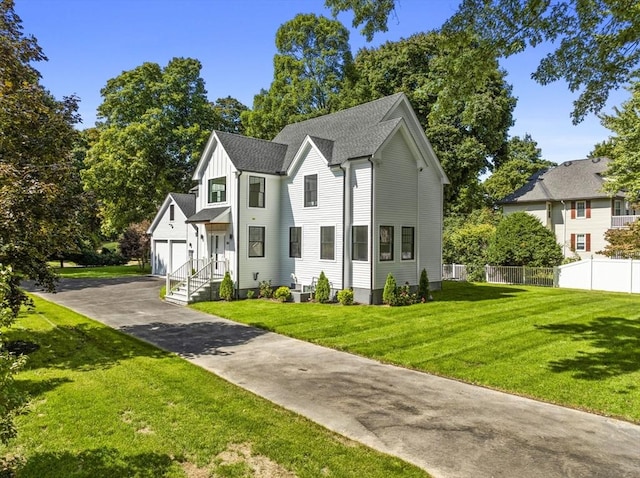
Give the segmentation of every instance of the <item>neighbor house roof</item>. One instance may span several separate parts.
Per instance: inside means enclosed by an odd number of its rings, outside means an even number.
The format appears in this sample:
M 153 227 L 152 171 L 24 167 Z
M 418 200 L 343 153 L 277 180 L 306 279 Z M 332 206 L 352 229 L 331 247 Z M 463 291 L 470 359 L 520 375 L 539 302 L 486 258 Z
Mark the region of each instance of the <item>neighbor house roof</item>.
M 526 184 L 499 202 L 504 204 L 528 202 L 553 201 L 609 197 L 610 195 L 601 190 L 605 180 L 603 175 L 611 161 L 607 158 L 594 158 L 569 161 L 564 162 L 559 165 L 539 172 L 533 175 Z

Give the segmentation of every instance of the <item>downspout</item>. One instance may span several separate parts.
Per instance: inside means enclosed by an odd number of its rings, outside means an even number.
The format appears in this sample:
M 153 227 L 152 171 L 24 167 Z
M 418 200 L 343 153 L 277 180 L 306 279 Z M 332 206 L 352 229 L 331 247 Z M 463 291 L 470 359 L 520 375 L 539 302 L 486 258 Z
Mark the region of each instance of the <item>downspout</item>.
M 236 265 L 236 298 L 239 298 L 240 282 L 239 284 L 240 274 L 240 249 L 239 245 L 240 225 L 240 191 L 241 187 L 240 180 L 242 173 L 239 169 L 237 176 L 237 191 L 236 214 L 237 218 L 236 222 L 235 241 Z
M 375 219 L 374 215 L 375 207 L 375 175 L 374 170 L 373 155 L 367 158 L 371 165 L 371 198 L 370 203 L 371 207 L 370 222 L 370 241 L 369 248 L 370 270 L 370 288 L 369 303 L 373 303 L 373 294 L 375 281 L 374 280 L 374 266 L 373 247 Z
M 339 167 L 343 172 L 343 206 L 342 210 L 343 216 L 343 243 L 342 266 L 342 288 L 344 289 L 348 288 L 346 280 L 346 263 L 347 253 L 346 249 L 347 245 L 347 236 L 346 197 L 347 191 L 346 170 L 340 163 Z
M 566 252 L 566 205 L 564 201 L 565 200 L 560 201 L 563 206 L 563 244 L 562 248 L 563 252 L 563 257 L 567 257 Z

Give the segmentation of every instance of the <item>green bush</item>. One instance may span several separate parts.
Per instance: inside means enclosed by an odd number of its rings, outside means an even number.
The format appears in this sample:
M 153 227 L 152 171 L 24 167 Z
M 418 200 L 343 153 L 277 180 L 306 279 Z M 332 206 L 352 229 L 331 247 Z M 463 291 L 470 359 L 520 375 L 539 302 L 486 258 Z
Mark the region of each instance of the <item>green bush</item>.
M 340 304 L 345 305 L 352 305 L 354 300 L 354 295 L 353 290 L 349 289 L 342 289 L 344 290 L 340 290 L 337 294 L 337 298 Z
M 426 269 L 423 269 L 421 273 L 419 282 L 418 291 L 418 297 L 422 302 L 426 302 L 430 299 L 429 288 L 429 281 Z
M 321 271 L 316 287 L 315 294 L 314 296 L 316 301 L 323 303 L 329 302 L 330 298 L 330 285 L 328 279 L 325 275 L 323 271 Z
M 233 289 L 233 282 L 228 271 L 225 274 L 223 279 L 220 285 L 219 293 L 219 297 L 224 300 L 229 301 L 233 299 L 234 290 Z
M 291 295 L 290 288 L 286 286 L 281 286 L 276 290 L 274 294 L 274 298 L 275 298 L 281 302 L 287 302 L 291 297 Z
M 503 218 L 496 228 L 495 238 L 489 246 L 487 253 L 488 263 L 492 265 L 513 266 L 546 267 L 557 266 L 563 261 L 563 255 L 561 247 L 556 241 L 555 235 L 548 229 L 535 217 L 525 212 L 516 212 Z
M 246 297 L 248 299 L 253 299 L 255 294 L 254 290 L 253 290 L 249 289 L 251 290 L 247 290 Z
M 410 287 L 408 283 L 404 285 L 396 288 L 395 301 L 389 305 L 396 306 L 402 306 L 411 305 L 419 302 L 420 300 L 417 293 L 412 293 Z
M 271 280 L 267 280 L 269 281 L 261 281 L 259 284 L 259 297 L 264 298 L 271 298 L 273 294 L 273 290 L 271 284 Z
M 395 305 L 396 299 L 397 284 L 395 279 L 391 273 L 389 273 L 386 280 L 383 292 L 383 303 L 390 305 Z
M 120 254 L 115 253 L 104 247 L 100 253 L 94 250 L 88 249 L 84 249 L 79 253 L 69 255 L 68 259 L 81 266 L 98 266 L 121 265 L 127 264 L 128 259 Z

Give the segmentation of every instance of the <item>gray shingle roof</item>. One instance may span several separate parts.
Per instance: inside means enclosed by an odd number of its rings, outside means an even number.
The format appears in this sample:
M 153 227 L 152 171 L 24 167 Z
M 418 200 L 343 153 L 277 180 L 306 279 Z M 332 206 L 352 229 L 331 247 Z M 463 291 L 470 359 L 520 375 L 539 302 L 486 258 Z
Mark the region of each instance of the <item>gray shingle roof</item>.
M 523 186 L 499 202 L 504 204 L 525 202 L 554 201 L 610 197 L 602 189 L 604 181 L 603 175 L 611 161 L 607 158 L 595 158 L 570 161 L 565 162 L 555 167 L 537 173 Z
M 332 141 L 334 145 L 331 158 L 327 158 L 330 165 L 337 165 L 350 158 L 366 156 L 374 153 L 387 136 L 382 137 L 385 132 L 389 133 L 395 125 L 381 126 L 385 116 L 404 94 L 398 93 L 380 99 L 331 114 L 314 118 L 285 126 L 281 132 L 273 139 L 274 142 L 288 145 L 283 170 L 288 168 L 307 135 Z
M 191 216 L 195 213 L 196 207 L 196 198 L 195 194 L 188 194 L 171 192 L 169 194 L 187 218 Z
M 216 131 L 216 134 L 237 170 L 275 174 L 279 173 L 282 169 L 283 162 L 287 149 L 286 145 L 260 139 L 243 136 L 242 135 Z
M 229 222 L 228 214 L 231 208 L 227 207 L 218 207 L 216 208 L 206 208 L 201 210 L 197 213 L 188 217 L 186 223 L 196 223 L 219 222 Z

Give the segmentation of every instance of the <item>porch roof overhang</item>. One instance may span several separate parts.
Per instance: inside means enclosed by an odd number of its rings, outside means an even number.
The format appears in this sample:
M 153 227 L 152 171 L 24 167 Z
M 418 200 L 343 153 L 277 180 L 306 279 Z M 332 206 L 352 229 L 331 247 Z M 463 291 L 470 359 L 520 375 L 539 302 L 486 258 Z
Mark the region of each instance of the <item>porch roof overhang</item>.
M 229 207 L 220 207 L 216 208 L 206 208 L 201 210 L 195 214 L 186 219 L 186 223 L 225 223 L 227 224 L 231 222 L 231 216 Z

